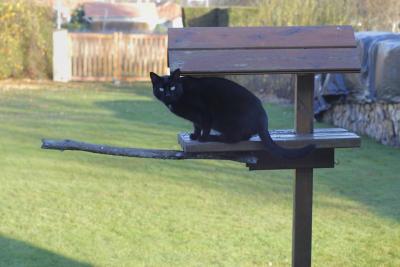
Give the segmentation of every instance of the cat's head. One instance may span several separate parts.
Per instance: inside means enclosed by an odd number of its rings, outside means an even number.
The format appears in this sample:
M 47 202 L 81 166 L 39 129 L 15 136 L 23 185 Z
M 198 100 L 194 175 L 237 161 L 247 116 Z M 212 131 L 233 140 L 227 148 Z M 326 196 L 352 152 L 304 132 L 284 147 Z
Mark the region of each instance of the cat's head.
M 166 104 L 171 104 L 178 101 L 182 94 L 183 94 L 183 90 L 181 81 L 180 76 L 180 70 L 176 69 L 173 73 L 168 76 L 163 76 L 161 77 L 154 73 L 150 71 L 150 77 L 152 82 L 153 88 L 153 93 L 155 97 L 161 101 Z

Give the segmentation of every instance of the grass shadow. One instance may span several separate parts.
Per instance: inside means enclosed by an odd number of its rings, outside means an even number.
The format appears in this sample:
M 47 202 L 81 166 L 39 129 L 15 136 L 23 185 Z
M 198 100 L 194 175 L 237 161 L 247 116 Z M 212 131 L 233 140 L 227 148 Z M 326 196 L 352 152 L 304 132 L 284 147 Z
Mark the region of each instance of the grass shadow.
M 47 266 L 70 267 L 88 267 L 93 265 L 86 263 L 82 262 L 57 254 L 48 250 L 36 247 L 29 244 L 25 242 L 13 239 L 0 235 L 0 266 L 6 266 L 10 267 L 17 266 L 31 266 L 29 267 L 37 266 L 43 267 Z

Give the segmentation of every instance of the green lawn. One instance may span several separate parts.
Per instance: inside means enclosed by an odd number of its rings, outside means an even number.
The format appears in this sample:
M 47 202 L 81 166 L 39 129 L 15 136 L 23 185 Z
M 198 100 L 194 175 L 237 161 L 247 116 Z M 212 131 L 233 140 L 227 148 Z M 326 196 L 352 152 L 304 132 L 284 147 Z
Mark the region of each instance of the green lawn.
M 293 171 L 268 171 L 250 172 L 240 163 L 216 161 L 169 161 L 116 157 L 78 152 L 62 152 L 40 149 L 40 138 L 68 138 L 113 145 L 150 148 L 177 149 L 176 135 L 179 131 L 191 129 L 190 124 L 170 114 L 167 109 L 153 99 L 149 84 L 140 83 L 130 87 L 115 87 L 104 84 L 78 84 L 26 83 L 21 85 L 0 83 L 0 266 L 289 266 L 291 261 L 292 188 Z M 381 145 L 363 137 L 361 149 L 338 150 L 336 154 L 337 168 L 315 171 L 313 222 L 313 266 L 400 266 L 400 150 Z M 292 127 L 293 118 L 292 108 L 267 104 L 272 128 Z

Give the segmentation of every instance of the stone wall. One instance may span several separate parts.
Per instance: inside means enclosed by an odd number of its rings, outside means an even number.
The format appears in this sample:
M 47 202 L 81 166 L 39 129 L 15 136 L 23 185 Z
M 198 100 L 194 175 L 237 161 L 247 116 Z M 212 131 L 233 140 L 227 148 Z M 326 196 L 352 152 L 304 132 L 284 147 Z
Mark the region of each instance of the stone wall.
M 336 126 L 348 129 L 359 134 L 367 135 L 384 144 L 393 146 L 400 147 L 400 103 L 375 102 L 373 103 L 341 103 L 333 104 L 331 108 L 322 115 L 323 121 L 330 123 Z

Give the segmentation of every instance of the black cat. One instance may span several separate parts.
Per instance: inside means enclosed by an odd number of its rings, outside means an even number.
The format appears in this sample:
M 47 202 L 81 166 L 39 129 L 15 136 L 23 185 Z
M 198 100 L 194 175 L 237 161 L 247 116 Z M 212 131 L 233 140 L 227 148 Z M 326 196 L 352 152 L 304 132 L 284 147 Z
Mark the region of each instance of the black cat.
M 288 149 L 278 146 L 272 139 L 268 131 L 268 118 L 260 100 L 244 87 L 229 80 L 222 78 L 211 77 L 197 78 L 185 76 L 180 78 L 180 70 L 176 69 L 170 76 L 165 76 L 161 77 L 151 71 L 150 75 L 153 86 L 153 93 L 155 97 L 166 105 L 170 111 L 179 116 L 192 122 L 194 126 L 194 132 L 189 136 L 193 140 L 197 140 L 201 142 L 210 141 L 215 141 L 229 143 L 235 143 L 243 140 L 247 140 L 253 135 L 258 134 L 265 146 L 273 154 L 286 158 L 295 158 L 303 156 L 314 150 L 315 146 L 311 145 L 296 149 Z M 221 135 L 210 135 L 210 129 L 218 131 Z

